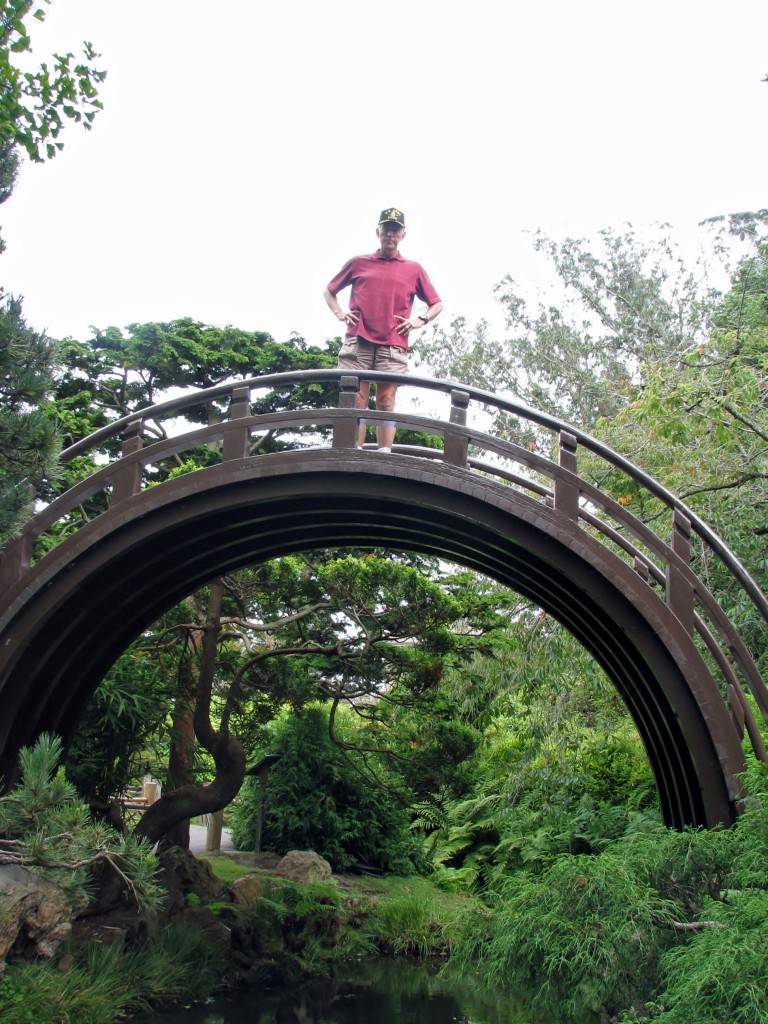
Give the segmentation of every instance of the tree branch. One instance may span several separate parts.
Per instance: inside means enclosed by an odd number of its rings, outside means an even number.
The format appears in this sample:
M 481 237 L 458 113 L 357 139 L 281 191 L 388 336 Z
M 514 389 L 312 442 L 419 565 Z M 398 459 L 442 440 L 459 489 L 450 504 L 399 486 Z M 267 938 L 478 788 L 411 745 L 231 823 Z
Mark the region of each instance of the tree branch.
M 673 921 L 672 926 L 675 930 L 682 931 L 699 931 L 708 928 L 718 928 L 725 927 L 722 923 L 715 921 L 691 922 L 684 923 Z
M 719 403 L 721 408 L 732 416 L 736 420 L 744 425 L 753 432 L 765 442 L 768 443 L 768 434 L 765 433 L 752 422 L 744 417 L 735 409 L 726 403 Z
M 705 487 L 695 488 L 681 492 L 680 497 L 685 500 L 693 495 L 735 489 L 755 481 L 768 478 L 768 474 L 758 473 L 753 474 L 747 474 L 721 484 L 713 484 Z

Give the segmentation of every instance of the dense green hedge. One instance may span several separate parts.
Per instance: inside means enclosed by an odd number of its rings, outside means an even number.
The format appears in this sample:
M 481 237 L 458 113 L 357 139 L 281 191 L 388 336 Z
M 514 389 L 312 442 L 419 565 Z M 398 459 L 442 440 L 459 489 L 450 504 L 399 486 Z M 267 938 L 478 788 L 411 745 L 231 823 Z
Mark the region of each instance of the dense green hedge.
M 413 873 L 417 868 L 420 856 L 420 842 L 408 832 L 409 811 L 385 786 L 376 784 L 370 773 L 372 765 L 370 758 L 363 762 L 355 752 L 348 756 L 329 738 L 328 711 L 322 705 L 312 704 L 279 720 L 274 727 L 272 752 L 280 754 L 280 759 L 270 768 L 265 792 L 262 849 L 282 854 L 294 849 L 311 849 L 327 859 L 335 870 L 344 870 L 358 861 L 399 874 Z M 249 779 L 241 791 L 232 818 L 234 844 L 238 849 L 253 850 L 256 831 L 259 785 L 255 779 Z M 386 783 L 386 769 L 376 764 L 375 771 Z

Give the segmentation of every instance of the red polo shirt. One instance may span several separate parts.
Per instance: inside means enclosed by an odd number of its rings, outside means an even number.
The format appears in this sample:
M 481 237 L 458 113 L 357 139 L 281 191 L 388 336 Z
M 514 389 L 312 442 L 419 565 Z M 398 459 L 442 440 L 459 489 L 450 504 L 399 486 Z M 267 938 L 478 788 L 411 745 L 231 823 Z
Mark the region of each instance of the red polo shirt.
M 395 332 L 400 322 L 395 316 L 410 319 L 415 296 L 430 307 L 441 300 L 425 271 L 418 263 L 406 259 L 398 253 L 392 259 L 383 259 L 378 251 L 370 255 L 357 256 L 348 261 L 327 287 L 333 296 L 351 285 L 350 310 L 358 315 L 358 324 L 348 326 L 347 337 L 359 337 L 372 343 L 393 345 L 408 349 L 408 338 Z

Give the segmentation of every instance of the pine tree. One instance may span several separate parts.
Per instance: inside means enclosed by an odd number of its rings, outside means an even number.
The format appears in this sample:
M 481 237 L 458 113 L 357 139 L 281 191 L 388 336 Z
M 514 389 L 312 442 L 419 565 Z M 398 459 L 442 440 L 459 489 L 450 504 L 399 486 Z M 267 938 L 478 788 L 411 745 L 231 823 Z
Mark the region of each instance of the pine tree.
M 22 314 L 21 300 L 4 294 L 0 289 L 0 543 L 4 543 L 18 531 L 31 509 L 35 489 L 56 475 L 60 444 L 53 415 L 46 407 L 47 396 L 51 387 L 56 355 L 54 344 L 47 337 L 28 328 Z

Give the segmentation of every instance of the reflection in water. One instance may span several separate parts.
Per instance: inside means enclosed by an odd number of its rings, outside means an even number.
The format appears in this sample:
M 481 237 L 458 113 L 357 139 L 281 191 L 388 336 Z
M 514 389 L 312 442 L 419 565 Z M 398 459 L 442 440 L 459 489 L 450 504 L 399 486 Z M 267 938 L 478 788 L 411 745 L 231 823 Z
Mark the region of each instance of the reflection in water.
M 232 993 L 207 1005 L 136 1017 L 137 1024 L 536 1024 L 536 1020 L 510 997 L 437 978 L 430 968 L 401 961 L 375 960 L 347 965 L 347 974 L 333 979 L 320 979 L 283 991 L 246 990 Z M 561 1024 L 587 1024 L 587 1020 L 569 1022 L 560 1017 Z

